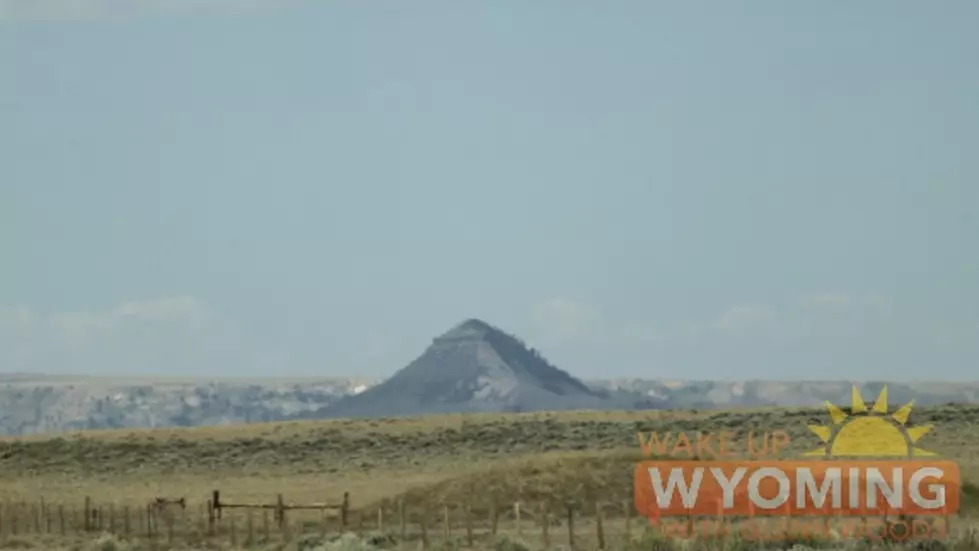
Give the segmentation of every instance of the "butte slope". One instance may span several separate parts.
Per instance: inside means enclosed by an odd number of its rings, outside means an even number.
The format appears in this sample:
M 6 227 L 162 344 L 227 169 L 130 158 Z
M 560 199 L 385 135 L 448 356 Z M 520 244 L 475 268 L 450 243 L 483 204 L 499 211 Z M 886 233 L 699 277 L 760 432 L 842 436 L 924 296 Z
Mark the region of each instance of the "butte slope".
M 608 409 L 613 401 L 607 392 L 592 389 L 566 372 L 553 366 L 532 349 L 528 350 L 521 341 L 480 320 L 470 319 L 458 325 L 434 340 L 421 356 L 387 380 L 357 395 L 345 397 L 322 411 L 322 417 L 368 417 L 407 416 L 436 413 L 526 411 L 583 409 Z

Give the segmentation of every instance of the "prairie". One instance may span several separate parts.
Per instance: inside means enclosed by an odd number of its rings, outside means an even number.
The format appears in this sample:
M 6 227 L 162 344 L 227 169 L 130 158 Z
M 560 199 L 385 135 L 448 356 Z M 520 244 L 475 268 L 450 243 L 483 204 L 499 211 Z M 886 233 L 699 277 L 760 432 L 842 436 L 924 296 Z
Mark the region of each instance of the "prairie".
M 582 523 L 594 516 L 594 503 L 602 503 L 610 522 L 627 516 L 632 493 L 632 466 L 640 456 L 640 433 L 728 432 L 741 441 L 749 435 L 783 431 L 790 439 L 782 454 L 791 457 L 822 445 L 806 425 L 828 423 L 825 409 L 768 408 L 724 411 L 651 411 L 449 415 L 411 418 L 314 421 L 174 429 L 118 430 L 0 439 L 0 495 L 6 503 L 44 503 L 79 507 L 87 497 L 100 506 L 141 508 L 156 497 L 185 498 L 191 515 L 196 515 L 214 490 L 220 490 L 223 500 L 273 503 L 279 493 L 290 503 L 336 502 L 349 491 L 352 516 L 375 524 L 378 517 L 397 518 L 399 503 L 430 516 L 436 531 L 441 505 L 457 508 L 465 503 L 482 519 L 495 507 L 507 507 L 515 501 L 527 502 L 526 517 L 532 523 L 538 506 L 559 507 L 570 499 L 582 504 Z M 911 423 L 935 425 L 919 442 L 921 447 L 957 461 L 966 481 L 979 480 L 979 406 L 915 407 Z M 316 522 L 319 517 L 304 513 L 294 518 Z M 963 517 L 972 515 L 972 501 L 967 501 Z

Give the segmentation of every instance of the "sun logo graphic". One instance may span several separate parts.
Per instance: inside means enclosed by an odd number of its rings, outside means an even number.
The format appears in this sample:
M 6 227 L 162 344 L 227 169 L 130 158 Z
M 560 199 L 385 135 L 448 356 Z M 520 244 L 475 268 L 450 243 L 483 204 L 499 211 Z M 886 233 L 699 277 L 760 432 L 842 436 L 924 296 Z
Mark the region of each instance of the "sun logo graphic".
M 907 426 L 914 404 L 913 400 L 900 408 L 888 417 L 888 394 L 885 384 L 869 412 L 857 386 L 852 387 L 850 415 L 827 400 L 825 405 L 831 417 L 832 425 L 808 425 L 810 429 L 825 445 L 804 455 L 808 456 L 839 457 L 932 457 L 938 454 L 917 447 L 918 441 L 932 429 L 933 425 Z
M 809 430 L 819 437 L 823 445 L 795 460 L 773 458 L 761 460 L 651 460 L 638 462 L 635 472 L 635 503 L 638 511 L 655 523 L 662 517 L 791 516 L 836 516 L 885 517 L 893 515 L 951 515 L 958 510 L 960 486 L 959 470 L 955 462 L 937 458 L 935 453 L 918 447 L 918 441 L 932 429 L 931 425 L 918 426 L 910 423 L 913 401 L 889 414 L 887 389 L 885 385 L 869 411 L 857 388 L 852 388 L 850 413 L 826 401 L 831 421 L 830 425 L 810 425 Z

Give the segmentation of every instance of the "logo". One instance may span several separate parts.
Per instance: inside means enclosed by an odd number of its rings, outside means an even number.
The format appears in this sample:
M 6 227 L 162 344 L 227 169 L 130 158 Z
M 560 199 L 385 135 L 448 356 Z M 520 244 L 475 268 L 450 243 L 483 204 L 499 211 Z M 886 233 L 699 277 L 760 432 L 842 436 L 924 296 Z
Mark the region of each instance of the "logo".
M 917 442 L 932 429 L 932 425 L 908 427 L 907 423 L 913 408 L 913 400 L 896 411 L 888 419 L 887 387 L 884 385 L 869 415 L 857 387 L 852 387 L 851 404 L 851 416 L 829 402 L 824 402 L 831 417 L 832 426 L 820 425 L 810 425 L 809 429 L 821 439 L 825 446 L 804 454 L 808 456 L 847 457 L 931 457 L 937 454 L 916 447 Z
M 823 517 L 824 526 L 830 517 L 905 517 L 948 515 L 956 513 L 959 503 L 960 478 L 957 463 L 939 458 L 936 454 L 919 447 L 919 441 L 932 429 L 931 425 L 915 426 L 909 422 L 914 401 L 889 414 L 886 385 L 869 411 L 857 388 L 853 386 L 849 413 L 826 401 L 830 424 L 808 426 L 823 445 L 792 460 L 754 452 L 761 446 L 746 445 L 748 458 L 743 460 L 710 454 L 686 455 L 670 453 L 670 459 L 641 461 L 635 468 L 635 503 L 637 510 L 656 524 L 666 517 L 706 518 L 713 521 L 727 517 Z M 645 453 L 697 448 L 662 444 L 672 437 L 668 434 L 664 439 L 658 435 L 638 436 Z M 789 444 L 787 432 L 779 431 L 778 446 L 764 447 L 766 451 L 785 449 Z M 690 442 L 699 440 L 682 435 L 676 440 Z

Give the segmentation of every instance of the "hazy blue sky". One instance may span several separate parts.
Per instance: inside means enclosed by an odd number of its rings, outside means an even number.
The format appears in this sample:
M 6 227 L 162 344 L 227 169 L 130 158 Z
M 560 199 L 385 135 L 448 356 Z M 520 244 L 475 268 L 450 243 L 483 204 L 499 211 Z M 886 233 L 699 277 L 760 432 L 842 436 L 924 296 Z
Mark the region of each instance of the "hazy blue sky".
M 212 375 L 387 375 L 411 361 L 439 334 L 467 317 L 478 317 L 526 339 L 562 368 L 582 377 L 979 379 L 979 1 L 702 2 L 460 1 L 0 0 L 0 194 L 4 272 L 0 293 L 0 370 L 87 373 L 190 373 Z

